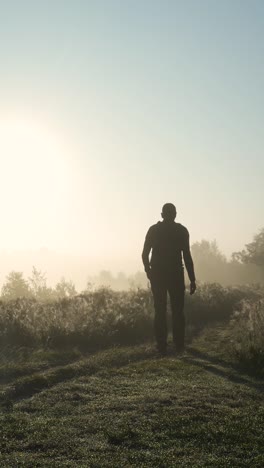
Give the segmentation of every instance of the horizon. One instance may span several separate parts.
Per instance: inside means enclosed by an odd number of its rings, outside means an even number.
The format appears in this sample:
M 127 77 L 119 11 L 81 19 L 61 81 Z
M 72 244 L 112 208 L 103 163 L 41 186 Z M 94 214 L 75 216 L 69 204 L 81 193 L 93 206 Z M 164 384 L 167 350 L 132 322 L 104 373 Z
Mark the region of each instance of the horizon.
M 45 274 L 47 280 L 47 284 L 53 287 L 63 278 L 74 283 L 78 290 L 83 290 L 89 282 L 91 278 L 99 277 L 102 272 L 110 272 L 114 280 L 119 274 L 123 274 L 128 277 L 141 273 L 144 275 L 144 268 L 141 257 L 141 250 L 137 258 L 132 259 L 128 257 L 117 258 L 109 258 L 99 261 L 96 256 L 81 255 L 80 253 L 68 253 L 43 246 L 37 249 L 16 249 L 10 250 L 0 249 L 1 259 L 2 263 L 1 267 L 0 282 L 0 287 L 3 285 L 8 274 L 12 271 L 21 271 L 26 279 L 31 276 L 33 267 Z M 192 242 L 191 245 L 204 241 L 208 241 L 212 245 L 215 241 L 221 255 L 222 253 L 229 263 L 232 259 L 231 255 L 227 255 L 221 249 L 216 240 L 202 239 L 199 241 Z M 204 281 L 199 276 L 199 270 L 196 269 L 197 277 L 198 281 Z M 256 271 L 253 275 L 255 278 Z M 204 270 L 202 276 L 204 276 Z

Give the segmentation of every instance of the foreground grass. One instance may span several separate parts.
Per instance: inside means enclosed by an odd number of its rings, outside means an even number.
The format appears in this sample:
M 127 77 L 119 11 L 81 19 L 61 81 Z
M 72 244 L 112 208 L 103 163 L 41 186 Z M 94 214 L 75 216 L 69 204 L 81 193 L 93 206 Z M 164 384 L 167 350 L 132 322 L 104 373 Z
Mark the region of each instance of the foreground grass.
M 235 369 L 232 362 L 228 362 L 219 349 L 219 330 L 211 330 L 190 345 L 184 357 L 178 358 L 172 354 L 162 359 L 157 357 L 151 345 L 126 348 L 115 348 L 92 355 L 82 355 L 76 351 L 65 353 L 40 351 L 26 356 L 18 363 L 15 355 L 11 355 L 8 364 L 0 367 L 1 385 L 1 412 L 0 467 L 25 467 L 161 467 L 262 467 L 264 463 L 264 430 L 263 383 Z

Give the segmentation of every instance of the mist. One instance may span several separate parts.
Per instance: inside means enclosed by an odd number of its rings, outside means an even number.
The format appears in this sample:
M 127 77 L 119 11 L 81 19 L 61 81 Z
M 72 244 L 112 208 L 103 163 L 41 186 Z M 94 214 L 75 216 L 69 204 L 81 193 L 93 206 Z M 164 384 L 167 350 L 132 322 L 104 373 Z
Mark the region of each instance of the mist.
M 45 277 L 47 286 L 53 288 L 62 281 L 66 281 L 74 285 L 76 293 L 84 291 L 88 289 L 102 287 L 109 287 L 115 290 L 126 290 L 139 287 L 144 288 L 148 287 L 148 281 L 141 263 L 141 251 L 139 250 L 136 258 L 125 257 L 121 259 L 106 259 L 82 255 L 68 254 L 43 247 L 37 250 L 25 250 L 1 251 L 1 257 L 2 263 L 1 267 L 0 286 L 4 285 L 9 272 L 21 272 L 25 280 L 30 278 L 34 268 L 40 272 Z M 195 270 L 198 283 L 218 283 L 223 286 L 234 285 L 244 285 L 264 282 L 264 274 L 261 262 L 247 261 L 241 257 L 245 251 L 235 252 L 229 257 L 222 253 L 216 241 L 203 240 L 198 242 L 194 242 L 191 247 Z M 186 276 L 185 281 L 187 287 L 189 281 Z

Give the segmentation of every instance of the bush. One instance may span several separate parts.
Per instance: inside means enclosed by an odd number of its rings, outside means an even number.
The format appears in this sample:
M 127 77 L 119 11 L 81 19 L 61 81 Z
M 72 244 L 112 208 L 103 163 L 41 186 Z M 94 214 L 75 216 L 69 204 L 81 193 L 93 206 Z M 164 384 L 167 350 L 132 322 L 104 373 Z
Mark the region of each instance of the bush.
M 244 300 L 240 303 L 239 309 L 235 312 L 231 321 L 230 331 L 231 337 L 231 347 L 233 353 L 239 361 L 247 367 L 255 371 L 258 370 L 264 375 L 264 299 L 256 301 Z
M 99 349 L 116 343 L 131 344 L 142 341 L 152 335 L 152 303 L 149 291 L 140 289 L 123 292 L 113 291 L 107 288 L 101 288 L 97 290 L 71 298 L 41 302 L 34 299 L 22 298 L 14 300 L 0 302 L 0 345 L 7 345 L 11 344 L 22 345 L 79 346 L 91 349 Z
M 256 300 L 262 298 L 264 294 L 262 287 L 257 285 L 249 287 L 250 286 L 224 287 L 217 283 L 207 283 L 199 286 L 194 296 L 186 295 L 186 304 L 185 311 L 187 323 L 198 330 L 209 324 L 226 321 L 230 319 L 235 309 L 243 299 Z
M 100 349 L 117 344 L 134 344 L 150 339 L 153 335 L 153 304 L 150 289 L 136 289 L 128 291 L 114 291 L 108 288 L 102 288 L 72 297 L 41 302 L 33 298 L 22 298 L 14 300 L 0 302 L 0 345 L 35 346 L 68 347 L 76 346 L 92 350 Z M 232 316 L 233 311 L 238 308 L 238 303 L 243 299 L 258 300 L 261 296 L 261 291 L 255 288 L 225 288 L 217 284 L 206 284 L 200 286 L 194 296 L 190 297 L 187 292 L 186 297 L 186 313 L 188 329 L 192 331 L 201 330 L 204 326 L 228 319 Z

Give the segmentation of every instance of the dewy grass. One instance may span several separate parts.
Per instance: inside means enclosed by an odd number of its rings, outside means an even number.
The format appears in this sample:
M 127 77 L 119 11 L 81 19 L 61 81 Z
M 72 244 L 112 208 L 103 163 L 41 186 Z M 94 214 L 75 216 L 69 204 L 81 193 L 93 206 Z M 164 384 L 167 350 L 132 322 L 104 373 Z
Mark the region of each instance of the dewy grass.
M 17 376 L 12 382 L 2 386 L 2 403 L 0 417 L 1 430 L 0 447 L 0 466 L 7 467 L 19 466 L 38 467 L 175 467 L 262 467 L 264 462 L 264 431 L 263 382 L 243 374 L 226 361 L 222 348 L 225 339 L 224 330 L 213 327 L 195 339 L 181 358 L 171 354 L 165 358 L 157 358 L 152 344 L 130 347 L 118 347 L 88 355 L 80 353 L 75 362 L 62 362 L 59 366 L 37 371 L 25 377 Z M 48 362 L 43 352 L 43 362 Z

